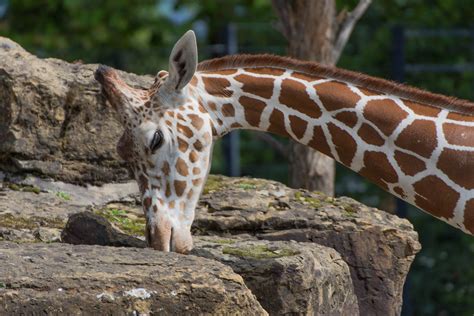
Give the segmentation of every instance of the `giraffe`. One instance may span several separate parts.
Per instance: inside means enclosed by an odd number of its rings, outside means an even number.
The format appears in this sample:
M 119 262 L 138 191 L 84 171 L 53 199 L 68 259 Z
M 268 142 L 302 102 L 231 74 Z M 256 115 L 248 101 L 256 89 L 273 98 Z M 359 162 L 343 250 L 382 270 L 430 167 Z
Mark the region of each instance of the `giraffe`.
M 118 154 L 128 162 L 139 185 L 144 212 L 147 220 L 146 235 L 149 246 L 159 250 L 186 253 L 192 248 L 191 226 L 195 209 L 209 170 L 213 141 L 234 129 L 247 129 L 263 131 L 290 137 L 327 155 L 372 181 L 390 193 L 469 234 L 474 234 L 474 103 L 432 93 L 342 69 L 270 55 L 238 55 L 197 63 L 197 47 L 194 32 L 188 31 L 173 47 L 169 60 L 169 71 L 159 71 L 153 85 L 147 90 L 134 89 L 123 82 L 116 71 L 106 66 L 99 66 L 94 77 L 101 83 L 107 99 L 117 111 L 125 130 L 117 146 Z

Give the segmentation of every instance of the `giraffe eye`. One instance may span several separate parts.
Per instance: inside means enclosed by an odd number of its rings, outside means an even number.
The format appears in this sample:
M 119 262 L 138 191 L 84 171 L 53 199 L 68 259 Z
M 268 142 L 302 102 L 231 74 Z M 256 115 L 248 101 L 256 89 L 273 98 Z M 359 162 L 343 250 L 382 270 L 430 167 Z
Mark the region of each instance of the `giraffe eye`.
M 163 141 L 163 134 L 161 130 L 157 130 L 154 134 L 152 140 L 150 144 L 150 148 L 152 152 L 156 151 L 162 145 Z

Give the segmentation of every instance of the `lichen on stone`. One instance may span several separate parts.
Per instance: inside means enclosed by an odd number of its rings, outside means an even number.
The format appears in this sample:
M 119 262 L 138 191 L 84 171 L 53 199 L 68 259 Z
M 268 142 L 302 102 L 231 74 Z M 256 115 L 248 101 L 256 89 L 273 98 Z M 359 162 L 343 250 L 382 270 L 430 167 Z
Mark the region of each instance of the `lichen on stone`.
M 145 231 L 146 222 L 145 218 L 136 216 L 127 211 L 122 209 L 112 208 L 105 207 L 101 209 L 93 212 L 105 218 L 125 233 L 135 236 L 143 236 Z

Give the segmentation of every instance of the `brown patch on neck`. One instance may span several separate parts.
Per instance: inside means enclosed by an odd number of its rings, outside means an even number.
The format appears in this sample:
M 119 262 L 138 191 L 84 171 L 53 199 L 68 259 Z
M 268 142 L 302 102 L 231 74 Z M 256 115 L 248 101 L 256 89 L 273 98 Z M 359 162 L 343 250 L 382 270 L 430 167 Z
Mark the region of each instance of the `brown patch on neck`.
M 270 99 L 273 93 L 274 79 L 268 78 L 264 78 L 254 77 L 244 74 L 242 74 L 235 77 L 235 79 L 243 84 L 241 88 L 244 92 L 259 96 L 266 99 Z
M 328 123 L 328 128 L 332 137 L 332 141 L 335 146 L 341 162 L 347 166 L 350 166 L 355 154 L 357 148 L 357 144 L 351 135 L 342 129 L 332 123 Z
M 323 105 L 328 111 L 332 111 L 341 109 L 346 108 L 355 108 L 356 105 L 360 98 L 357 94 L 351 91 L 347 84 L 339 82 L 326 82 L 314 86 L 321 101 Z
M 350 83 L 363 88 L 369 89 L 375 93 L 394 95 L 406 100 L 434 106 L 438 108 L 452 110 L 456 112 L 463 113 L 471 117 L 474 121 L 474 103 L 469 101 L 432 93 L 423 90 L 386 80 L 330 66 L 326 66 L 313 62 L 301 61 L 286 57 L 276 56 L 275 55 L 233 55 L 202 62 L 198 66 L 198 71 L 207 72 L 217 71 L 222 72 L 223 70 L 239 68 L 253 69 L 262 68 L 289 69 L 306 74 L 312 77 L 317 77 L 330 78 Z
M 474 189 L 474 173 L 472 172 L 474 169 L 474 152 L 470 151 L 460 151 L 452 149 L 445 148 L 441 154 L 438 161 L 437 166 L 440 170 L 446 174 L 451 180 L 468 190 Z
M 464 215 L 464 225 L 465 227 L 470 233 L 474 235 L 474 198 L 467 202 Z
M 413 176 L 422 171 L 426 169 L 426 167 L 425 163 L 421 160 L 412 155 L 407 154 L 403 152 L 396 150 L 395 153 L 394 157 L 403 173 L 410 176 Z
M 453 218 L 454 209 L 459 198 L 460 194 L 447 185 L 443 180 L 435 176 L 427 176 L 414 184 L 414 188 L 416 193 L 415 204 L 424 210 L 437 217 L 442 217 L 448 219 Z
M 398 147 L 403 148 L 418 154 L 424 157 L 429 158 L 433 152 L 436 147 L 437 143 L 436 134 L 436 127 L 433 121 L 419 120 L 415 120 L 400 133 L 395 142 Z
M 364 117 L 371 122 L 376 126 L 387 136 L 391 135 L 396 128 L 400 123 L 400 122 L 408 116 L 408 113 L 403 110 L 393 101 L 388 99 L 386 100 L 374 100 L 367 102 L 363 112 Z
M 231 84 L 227 79 L 223 78 L 202 77 L 202 81 L 203 80 L 206 92 L 210 94 L 215 96 L 228 97 L 232 96 L 233 92 L 233 91 L 227 89 L 231 86 Z
M 253 126 L 254 127 L 259 127 L 262 112 L 266 105 L 265 103 L 259 100 L 252 98 L 244 96 L 243 96 L 239 98 L 239 100 L 240 104 L 244 107 L 245 117 L 245 118 L 249 125 Z
M 364 155 L 364 167 L 359 173 L 364 176 L 386 190 L 388 189 L 386 182 L 387 183 L 394 183 L 398 181 L 398 176 L 395 170 L 384 153 L 378 152 L 373 152 L 367 151 Z
M 281 86 L 281 90 L 279 98 L 279 102 L 295 110 L 312 118 L 319 118 L 322 114 L 321 110 L 317 104 L 311 99 L 306 91 L 306 86 L 301 83 L 291 79 L 283 79 Z

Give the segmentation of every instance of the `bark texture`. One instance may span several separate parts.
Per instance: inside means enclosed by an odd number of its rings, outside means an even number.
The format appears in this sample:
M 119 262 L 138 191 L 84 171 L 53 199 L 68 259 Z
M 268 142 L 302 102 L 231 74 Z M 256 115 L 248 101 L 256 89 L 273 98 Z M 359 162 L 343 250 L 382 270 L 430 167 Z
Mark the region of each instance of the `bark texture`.
M 288 54 L 293 57 L 304 60 L 316 61 L 328 65 L 335 65 L 346 43 L 355 24 L 370 3 L 370 0 L 362 0 L 353 12 L 349 13 L 343 11 L 338 14 L 335 0 L 320 0 L 316 1 L 296 0 L 272 0 L 273 6 L 279 18 L 281 31 L 288 41 Z M 329 196 L 334 196 L 335 165 L 334 160 L 304 145 L 291 141 L 289 157 L 290 164 L 289 169 L 289 182 L 291 187 L 322 191 Z

